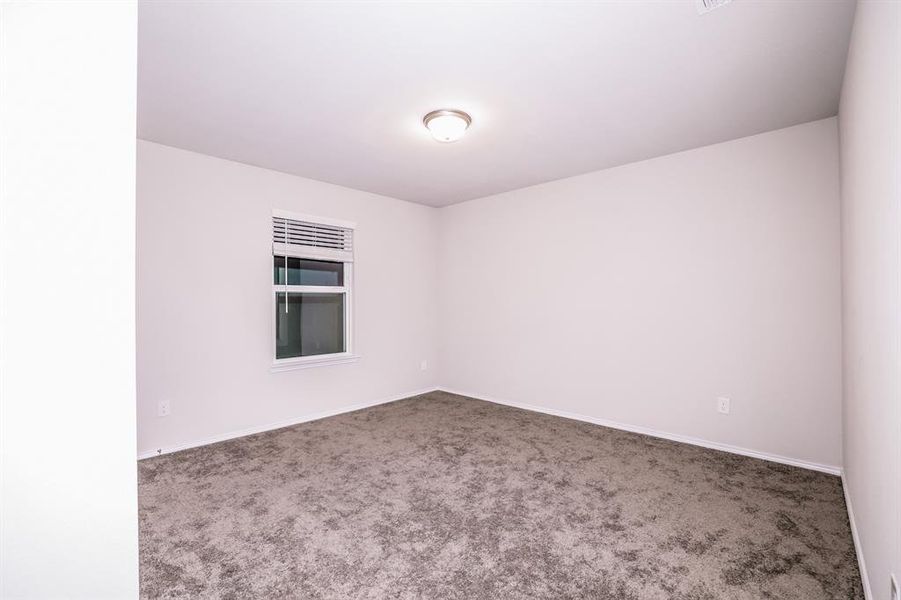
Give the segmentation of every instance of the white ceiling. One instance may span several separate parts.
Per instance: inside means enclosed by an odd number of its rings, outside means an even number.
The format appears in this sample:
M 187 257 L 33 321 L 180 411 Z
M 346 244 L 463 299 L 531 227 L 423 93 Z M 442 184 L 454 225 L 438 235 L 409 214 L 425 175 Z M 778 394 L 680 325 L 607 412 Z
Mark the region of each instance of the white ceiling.
M 605 2 L 476 3 L 286 2 L 175 2 L 142 1 L 139 21 L 138 136 L 152 141 L 433 206 L 452 203 L 835 115 L 854 9 L 853 2 L 840 0 L 739 0 L 701 16 L 693 0 Z M 455 144 L 438 144 L 420 124 L 424 113 L 444 107 L 466 109 L 474 119 L 468 135 Z

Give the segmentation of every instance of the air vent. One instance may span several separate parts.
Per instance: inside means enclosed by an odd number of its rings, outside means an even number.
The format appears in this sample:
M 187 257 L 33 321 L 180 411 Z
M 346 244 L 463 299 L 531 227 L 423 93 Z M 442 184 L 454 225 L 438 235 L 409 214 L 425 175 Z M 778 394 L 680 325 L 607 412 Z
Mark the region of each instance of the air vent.
M 276 215 L 272 219 L 272 238 L 274 252 L 278 255 L 316 257 L 328 260 L 352 261 L 353 253 L 353 229 L 351 228 L 311 221 L 299 220 Z
M 697 8 L 699 14 L 704 14 L 713 10 L 729 4 L 733 0 L 696 0 L 696 4 Z

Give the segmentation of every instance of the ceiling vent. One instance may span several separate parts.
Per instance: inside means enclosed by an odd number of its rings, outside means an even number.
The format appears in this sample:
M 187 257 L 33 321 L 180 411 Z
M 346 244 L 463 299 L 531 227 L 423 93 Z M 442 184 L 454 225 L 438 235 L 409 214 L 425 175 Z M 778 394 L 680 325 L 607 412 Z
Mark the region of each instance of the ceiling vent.
M 733 0 L 696 0 L 696 4 L 697 8 L 699 14 L 704 14 L 718 8 L 730 3 Z

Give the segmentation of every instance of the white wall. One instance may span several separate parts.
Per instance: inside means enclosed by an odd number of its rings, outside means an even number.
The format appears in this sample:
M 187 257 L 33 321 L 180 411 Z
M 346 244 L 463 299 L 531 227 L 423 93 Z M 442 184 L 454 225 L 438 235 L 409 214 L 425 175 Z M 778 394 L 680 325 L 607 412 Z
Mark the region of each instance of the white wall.
M 135 350 L 134 289 L 136 2 L 2 2 L 0 24 L 0 283 L 0 445 L 2 480 L 0 516 L 0 598 L 133 598 L 138 594 L 138 548 L 135 449 Z
M 263 429 L 358 404 L 395 398 L 434 387 L 436 365 L 437 277 L 437 213 L 431 208 L 138 140 L 138 454 L 196 444 L 252 429 Z M 274 208 L 357 222 L 355 241 L 355 352 L 363 357 L 357 362 L 271 374 L 272 266 L 271 217 Z M 157 402 L 170 400 L 171 416 L 157 417 Z M 429 361 L 429 370 L 420 371 L 420 359 Z
M 857 8 L 839 113 L 841 146 L 844 326 L 844 461 L 845 477 L 873 600 L 889 600 L 889 573 L 901 575 L 901 395 L 901 165 L 901 4 L 894 2 L 860 1 Z
M 837 127 L 833 118 L 441 208 L 441 386 L 482 397 L 529 404 L 835 467 L 841 464 L 840 238 Z M 716 397 L 730 396 L 733 410 L 728 417 L 715 412 Z

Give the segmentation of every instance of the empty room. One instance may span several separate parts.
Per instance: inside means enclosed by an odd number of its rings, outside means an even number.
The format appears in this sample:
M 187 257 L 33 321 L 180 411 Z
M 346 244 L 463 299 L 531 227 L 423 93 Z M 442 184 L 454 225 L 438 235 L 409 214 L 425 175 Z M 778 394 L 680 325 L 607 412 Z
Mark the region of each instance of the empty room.
M 11 0 L 0 3 L 0 593 L 2 599 L 281 599 L 901 600 L 901 2 L 888 0 L 650 0 L 579 2 L 36 1 Z

